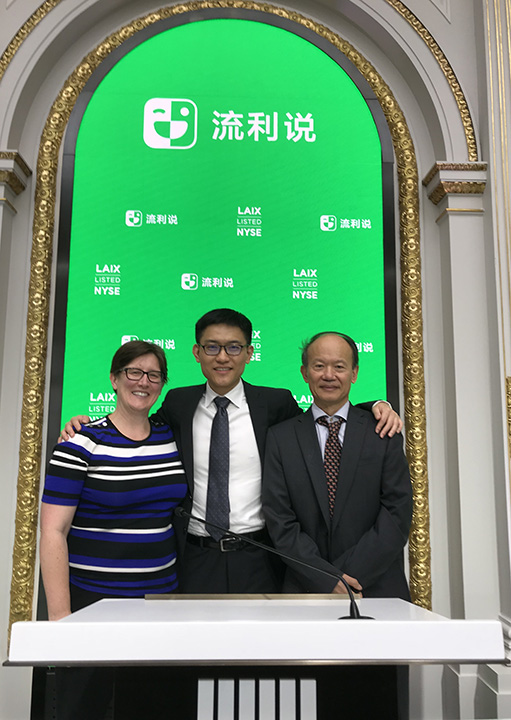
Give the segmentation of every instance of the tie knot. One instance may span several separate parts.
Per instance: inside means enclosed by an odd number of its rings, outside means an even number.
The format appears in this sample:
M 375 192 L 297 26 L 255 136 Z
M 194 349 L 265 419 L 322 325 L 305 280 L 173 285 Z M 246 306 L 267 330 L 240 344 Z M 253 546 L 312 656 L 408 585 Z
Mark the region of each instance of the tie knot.
M 338 433 L 341 426 L 344 421 L 344 418 L 336 416 L 336 419 L 329 421 L 327 415 L 317 418 L 316 422 L 328 428 L 329 433 L 337 432 Z
M 229 405 L 230 401 L 227 397 L 221 396 L 217 396 L 213 399 L 216 405 L 218 409 L 224 409 Z

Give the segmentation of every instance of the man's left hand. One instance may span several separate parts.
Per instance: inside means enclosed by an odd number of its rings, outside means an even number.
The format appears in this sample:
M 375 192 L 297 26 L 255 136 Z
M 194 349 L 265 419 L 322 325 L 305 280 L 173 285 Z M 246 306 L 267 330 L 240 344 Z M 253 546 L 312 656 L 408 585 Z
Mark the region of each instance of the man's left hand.
M 345 573 L 342 576 L 346 582 L 351 588 L 354 593 L 362 594 L 362 587 L 356 578 L 350 576 Z M 344 584 L 340 580 L 332 591 L 335 594 L 343 594 L 347 596 L 348 592 Z

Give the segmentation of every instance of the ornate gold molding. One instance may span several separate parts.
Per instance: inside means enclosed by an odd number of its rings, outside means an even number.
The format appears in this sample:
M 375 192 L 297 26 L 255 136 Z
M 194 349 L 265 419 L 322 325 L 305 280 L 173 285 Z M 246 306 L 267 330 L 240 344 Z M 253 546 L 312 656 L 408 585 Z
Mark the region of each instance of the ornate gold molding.
M 442 222 L 444 218 L 450 215 L 483 215 L 485 211 L 481 208 L 461 208 L 457 207 L 453 208 L 447 207 L 439 214 L 435 221 L 438 225 Z
M 454 72 L 446 57 L 433 37 L 415 15 L 399 0 L 386 0 L 409 24 L 422 39 L 437 61 L 452 91 L 459 110 L 466 137 L 469 160 L 477 162 L 478 156 L 474 128 L 466 99 Z M 0 80 L 12 59 L 26 38 L 45 16 L 61 2 L 61 0 L 46 0 L 32 15 L 29 19 L 20 29 L 0 58 Z M 270 12 L 276 9 L 268 6 Z
M 19 171 L 27 178 L 33 173 L 21 156 L 15 151 L 0 151 L 0 182 L 6 185 L 12 190 L 15 195 L 18 195 L 25 190 L 26 185 L 13 168 L 17 166 Z
M 18 483 L 18 496 L 11 590 L 10 622 L 31 619 L 33 591 L 41 462 L 43 407 L 47 349 L 51 267 L 56 199 L 56 182 L 59 152 L 64 132 L 74 105 L 87 80 L 111 52 L 139 31 L 165 18 L 207 8 L 227 8 L 253 10 L 278 15 L 298 23 L 326 39 L 348 57 L 370 84 L 384 111 L 391 133 L 396 157 L 399 188 L 403 362 L 407 450 L 414 490 L 415 506 L 410 542 L 411 592 L 415 603 L 430 608 L 431 602 L 428 484 L 423 354 L 422 305 L 418 177 L 414 147 L 404 115 L 389 88 L 374 68 L 354 47 L 327 28 L 299 14 L 285 9 L 243 0 L 219 0 L 208 2 L 192 2 L 164 8 L 135 20 L 112 34 L 86 56 L 64 84 L 50 111 L 43 130 L 37 162 L 33 238 L 27 319 L 25 364 Z
M 474 163 L 472 162 L 462 163 L 436 162 L 421 183 L 425 186 L 429 185 L 436 175 L 444 171 L 452 171 L 461 173 L 470 172 L 487 172 L 488 164 L 484 162 L 478 162 Z
M 464 130 L 466 139 L 468 155 L 470 161 L 478 161 L 478 154 L 474 128 L 468 105 L 460 84 L 450 64 L 445 55 L 434 38 L 427 29 L 411 11 L 399 0 L 386 0 L 410 25 L 422 39 L 438 63 L 451 89 L 458 107 Z
M 429 198 L 436 206 L 446 195 L 461 194 L 483 195 L 486 186 L 486 182 L 466 181 L 441 181 L 429 196 Z
M 0 169 L 0 183 L 3 183 L 9 186 L 14 193 L 18 196 L 25 188 L 25 186 L 13 171 Z
M 28 177 L 33 174 L 28 165 L 22 157 L 17 151 L 0 151 L 0 161 L 3 160 L 13 161 L 21 170 L 24 174 Z
M 0 80 L 1 80 L 8 66 L 26 38 L 48 13 L 58 5 L 63 0 L 46 0 L 31 16 L 18 31 L 0 58 Z
M 13 195 L 20 195 L 26 188 L 26 180 L 32 173 L 30 169 L 18 152 L 14 151 L 0 151 L 0 184 L 4 186 L 5 196 L 0 197 L 0 203 L 6 206 L 14 214 L 18 213 L 13 203 L 14 199 Z

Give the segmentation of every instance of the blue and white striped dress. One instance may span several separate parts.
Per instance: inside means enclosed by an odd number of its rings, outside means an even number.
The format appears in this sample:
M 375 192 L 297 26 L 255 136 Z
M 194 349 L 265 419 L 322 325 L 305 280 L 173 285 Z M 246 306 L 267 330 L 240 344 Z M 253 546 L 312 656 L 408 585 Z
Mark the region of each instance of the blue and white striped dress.
M 42 502 L 77 507 L 68 537 L 70 582 L 83 590 L 108 596 L 140 597 L 147 593 L 168 593 L 177 589 L 176 564 L 176 546 L 172 521 L 174 508 L 181 502 L 187 490 L 183 467 L 169 426 L 151 421 L 151 435 L 143 441 L 134 441 L 122 435 L 107 417 L 86 425 L 70 440 L 55 447 L 49 463 Z

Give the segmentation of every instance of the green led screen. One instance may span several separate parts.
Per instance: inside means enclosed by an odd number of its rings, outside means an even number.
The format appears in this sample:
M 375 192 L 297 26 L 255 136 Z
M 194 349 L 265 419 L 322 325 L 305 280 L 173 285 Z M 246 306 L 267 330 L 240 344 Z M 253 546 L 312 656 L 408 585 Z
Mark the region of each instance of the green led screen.
M 389 309 L 385 310 L 382 145 L 375 119 L 360 89 L 341 66 L 317 45 L 287 29 L 252 20 L 213 18 L 174 26 L 145 39 L 117 60 L 83 103 L 75 139 L 66 141 L 73 168 L 68 228 L 61 221 L 61 236 L 67 232 L 68 263 L 62 263 L 68 304 L 62 343 L 63 370 L 62 419 L 82 412 L 98 418 L 114 409 L 108 374 L 111 357 L 121 342 L 135 338 L 155 341 L 167 351 L 171 386 L 199 383 L 203 378 L 191 352 L 195 320 L 215 307 L 232 307 L 248 315 L 254 324 L 254 356 L 243 377 L 251 383 L 289 388 L 305 408 L 309 403 L 308 390 L 299 373 L 301 340 L 321 330 L 336 329 L 352 335 L 360 348 L 360 376 L 351 396 L 354 401 L 388 396 L 387 355 Z

